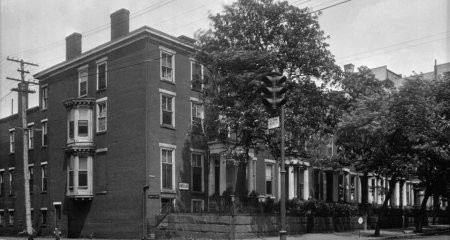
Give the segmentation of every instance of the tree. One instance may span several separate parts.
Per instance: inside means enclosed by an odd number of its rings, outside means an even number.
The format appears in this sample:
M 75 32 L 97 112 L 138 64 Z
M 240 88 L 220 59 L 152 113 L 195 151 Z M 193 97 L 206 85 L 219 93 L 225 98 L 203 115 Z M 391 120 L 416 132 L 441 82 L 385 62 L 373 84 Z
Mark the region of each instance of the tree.
M 410 157 L 411 148 L 404 130 L 399 122 L 395 122 L 395 116 L 391 108 L 394 100 L 392 96 L 396 94 L 392 88 L 393 84 L 389 81 L 381 82 L 376 79 L 367 67 L 361 67 L 357 73 L 349 73 L 342 82 L 344 91 L 349 97 L 349 102 L 348 111 L 344 115 L 339 125 L 336 136 L 337 137 L 336 144 L 338 145 L 341 165 L 354 165 L 356 169 L 365 173 L 365 181 L 367 181 L 367 173 L 372 172 L 381 175 L 390 177 L 389 190 L 386 194 L 378 219 L 375 230 L 375 235 L 379 237 L 380 231 L 380 224 L 388 203 L 392 195 L 393 190 L 397 181 L 408 176 L 414 169 L 415 164 L 415 159 Z M 367 203 L 367 198 L 363 202 Z
M 313 79 L 321 79 L 324 84 L 338 82 L 341 70 L 335 65 L 333 57 L 327 47 L 326 38 L 317 21 L 318 15 L 308 13 L 308 9 L 300 9 L 287 3 L 270 0 L 239 0 L 233 4 L 225 6 L 222 13 L 209 16 L 213 26 L 210 30 L 197 32 L 198 51 L 196 57 L 206 68 L 204 98 L 205 108 L 209 115 L 205 120 L 206 132 L 208 140 L 219 140 L 230 143 L 227 133 L 231 130 L 233 138 L 229 149 L 240 148 L 247 161 L 250 149 L 257 150 L 268 147 L 276 158 L 279 146 L 273 139 L 274 134 L 267 131 L 267 112 L 261 103 L 259 91 L 259 78 L 272 71 L 280 71 L 288 75 L 293 74 L 287 83 L 289 90 L 286 108 L 286 129 L 291 135 L 290 141 L 301 144 L 292 144 L 288 154 L 295 155 L 302 154 L 305 141 L 311 132 L 326 132 L 336 121 L 332 120 L 339 114 L 332 107 L 332 100 L 323 86 L 315 86 Z M 311 97 L 318 101 L 310 101 Z

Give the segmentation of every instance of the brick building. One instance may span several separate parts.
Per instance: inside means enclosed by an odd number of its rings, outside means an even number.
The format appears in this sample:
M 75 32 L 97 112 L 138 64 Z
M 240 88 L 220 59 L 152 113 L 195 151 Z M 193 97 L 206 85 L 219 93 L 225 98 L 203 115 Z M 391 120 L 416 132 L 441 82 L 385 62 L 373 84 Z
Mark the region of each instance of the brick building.
M 66 60 L 34 75 L 40 85 L 40 102 L 38 107 L 28 109 L 29 153 L 28 170 L 30 174 L 32 218 L 34 228 L 44 235 L 50 235 L 56 225 L 69 237 L 89 236 L 123 238 L 138 238 L 144 236 L 156 223 L 156 216 L 168 208 L 176 208 L 183 211 L 197 212 L 208 209 L 210 196 L 242 185 L 248 192 L 255 191 L 262 196 L 278 199 L 280 195 L 280 174 L 278 163 L 266 152 L 250 153 L 251 160 L 247 165 L 242 178 L 236 178 L 238 167 L 227 164 L 226 147 L 220 142 L 205 142 L 202 132 L 202 125 L 204 116 L 201 98 L 203 67 L 192 58 L 194 52 L 193 40 L 184 36 L 175 37 L 146 26 L 129 32 L 129 11 L 122 9 L 111 14 L 111 41 L 82 53 L 82 35 L 76 32 L 66 38 Z M 361 202 L 366 197 L 371 203 L 380 204 L 383 194 L 377 191 L 387 184 L 387 179 L 372 174 L 364 185 L 360 174 L 351 169 L 329 169 L 317 168 L 308 162 L 290 158 L 287 162 L 287 198 L 309 199 L 313 198 L 329 201 Z M 22 131 L 18 114 L 0 120 L 0 233 L 16 234 L 24 228 L 24 207 L 21 141 Z M 413 204 L 413 189 L 410 181 L 398 185 L 393 202 L 394 206 Z M 323 150 L 331 156 L 335 151 L 332 140 Z

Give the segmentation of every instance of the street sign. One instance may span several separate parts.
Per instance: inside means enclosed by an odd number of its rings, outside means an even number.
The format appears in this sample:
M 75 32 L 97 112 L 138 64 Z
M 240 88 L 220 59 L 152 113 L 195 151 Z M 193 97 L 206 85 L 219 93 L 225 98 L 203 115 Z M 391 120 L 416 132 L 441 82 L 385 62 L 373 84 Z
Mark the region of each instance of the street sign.
M 160 195 L 156 194 L 149 194 L 147 197 L 150 199 L 159 199 L 160 197 Z
M 189 190 L 189 183 L 179 183 L 179 190 Z
M 277 117 L 269 118 L 268 121 L 268 129 L 272 129 L 280 127 L 280 120 L 278 116 Z
M 358 223 L 361 224 L 363 224 L 363 218 L 361 217 L 358 218 Z

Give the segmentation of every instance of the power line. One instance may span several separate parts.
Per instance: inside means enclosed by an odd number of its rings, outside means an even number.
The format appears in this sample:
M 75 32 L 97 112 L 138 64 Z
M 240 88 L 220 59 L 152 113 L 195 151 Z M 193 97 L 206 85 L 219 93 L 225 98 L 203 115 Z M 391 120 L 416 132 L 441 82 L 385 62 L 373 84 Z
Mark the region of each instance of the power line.
M 340 60 L 338 63 L 348 62 L 353 60 L 364 59 L 370 58 L 374 56 L 378 56 L 378 55 L 392 52 L 400 50 L 405 49 L 422 45 L 427 44 L 429 43 L 443 40 L 448 39 L 450 38 L 450 36 L 446 36 L 448 37 L 437 39 L 432 40 L 424 42 L 423 42 L 416 44 L 400 48 L 393 49 L 388 51 L 384 51 L 377 53 L 371 55 L 366 57 L 357 57 L 353 59 L 345 60 Z
M 324 8 L 322 8 L 318 10 L 311 12 L 310 12 L 311 14 L 314 13 L 330 8 L 335 6 L 343 4 L 352 0 L 345 0 L 347 1 L 340 2 L 336 4 L 328 6 Z
M 355 56 L 366 54 L 384 49 L 390 48 L 395 46 L 400 45 L 411 42 L 428 38 L 439 35 L 443 34 L 450 33 L 450 31 L 445 31 L 447 32 L 442 32 L 429 35 L 418 38 L 405 41 L 396 43 L 391 45 L 386 46 L 381 48 L 374 49 L 363 52 L 358 53 L 349 55 L 340 58 L 342 59 L 349 58 Z
M 166 5 L 175 0 L 163 0 L 163 2 L 153 4 L 148 6 L 143 9 L 140 10 L 133 14 L 131 14 L 130 19 L 134 18 L 148 12 L 152 10 L 155 10 Z M 45 45 L 26 50 L 13 54 L 8 54 L 11 56 L 16 56 L 30 52 L 51 47 L 65 43 L 65 39 L 62 39 L 46 45 Z M 111 24 L 106 24 L 94 28 L 89 30 L 82 34 L 85 36 L 88 36 L 95 33 L 108 28 Z M 27 53 L 27 56 L 32 56 L 33 54 L 28 55 Z M 121 22 L 120 22 L 116 24 L 121 24 Z

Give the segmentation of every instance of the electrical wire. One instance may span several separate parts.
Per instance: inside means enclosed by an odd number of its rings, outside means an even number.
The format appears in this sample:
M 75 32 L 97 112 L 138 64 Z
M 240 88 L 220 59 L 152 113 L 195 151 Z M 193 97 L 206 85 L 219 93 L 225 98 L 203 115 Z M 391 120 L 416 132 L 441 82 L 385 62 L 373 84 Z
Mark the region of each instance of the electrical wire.
M 352 0 L 345 0 L 347 1 L 343 1 L 333 5 L 328 6 L 324 8 L 319 9 L 309 13 L 312 14 L 323 10 L 328 9 L 332 7 L 336 7 L 335 6 L 343 4 L 347 2 L 349 2 Z

